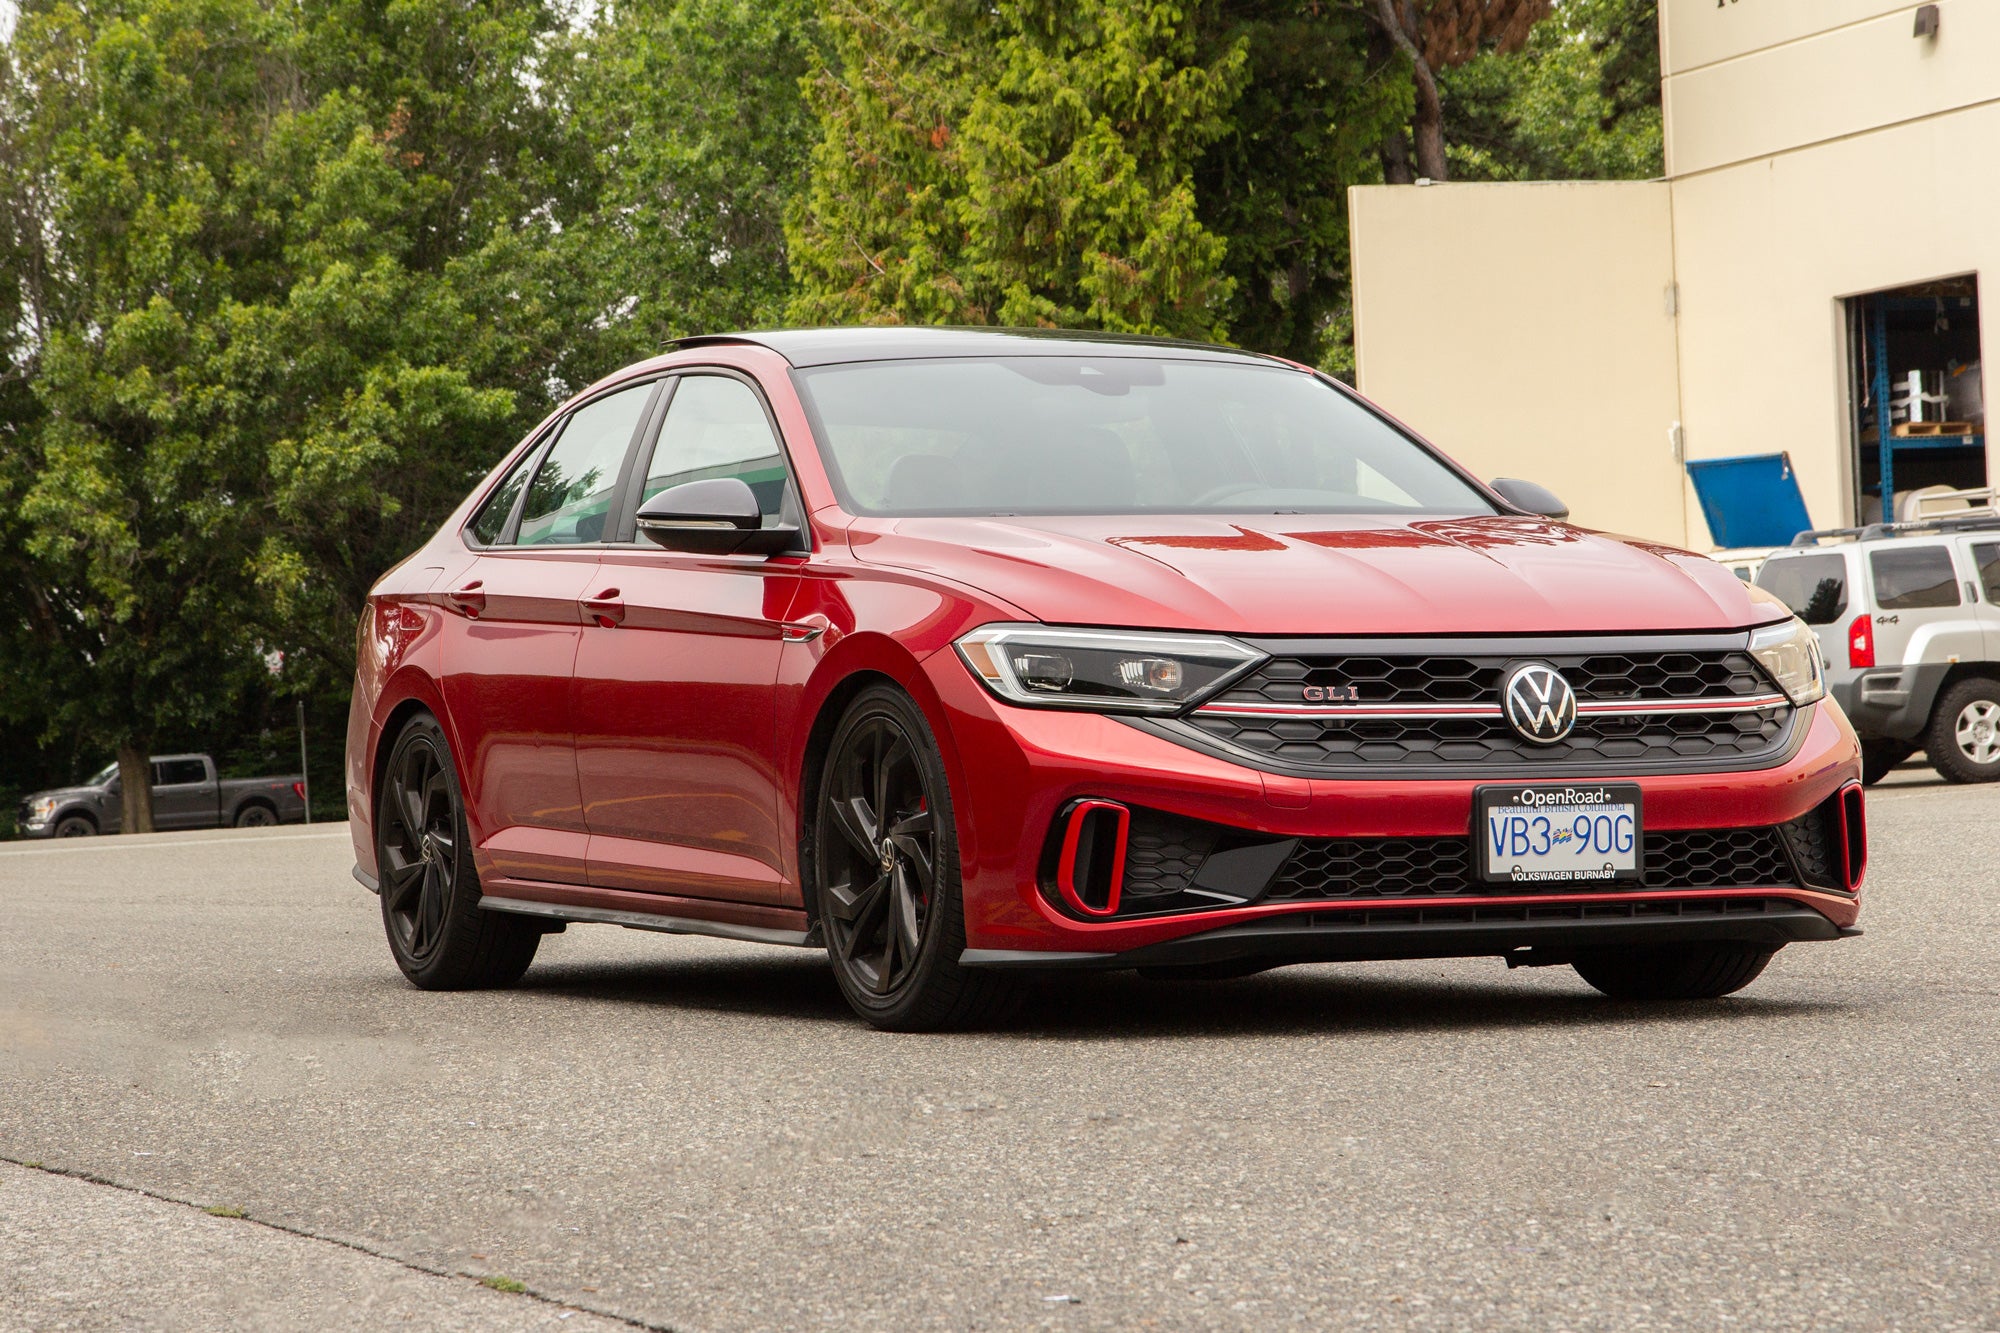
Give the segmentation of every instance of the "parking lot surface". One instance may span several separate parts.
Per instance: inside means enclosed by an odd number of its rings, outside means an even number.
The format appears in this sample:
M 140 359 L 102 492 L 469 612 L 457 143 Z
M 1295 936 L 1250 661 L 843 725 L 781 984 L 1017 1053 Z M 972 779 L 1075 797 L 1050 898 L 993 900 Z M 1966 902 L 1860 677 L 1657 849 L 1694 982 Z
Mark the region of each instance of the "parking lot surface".
M 598 1316 L 659 1328 L 1714 1328 L 2000 1328 L 2000 790 L 1951 788 L 1911 769 L 1872 794 L 1874 857 L 1861 940 L 1789 948 L 1747 992 L 1723 1002 L 1648 1007 L 1603 1001 L 1566 969 L 1506 971 L 1496 960 L 1294 968 L 1230 983 L 1154 983 L 1119 975 L 1050 984 L 1010 1031 L 950 1036 L 883 1036 L 852 1020 L 815 955 L 589 926 L 551 937 L 520 988 L 438 996 L 408 988 L 389 961 L 374 898 L 353 884 L 342 827 L 0 846 L 0 1159 L 0 1200 L 0 1328 L 213 1326 L 607 1327 Z

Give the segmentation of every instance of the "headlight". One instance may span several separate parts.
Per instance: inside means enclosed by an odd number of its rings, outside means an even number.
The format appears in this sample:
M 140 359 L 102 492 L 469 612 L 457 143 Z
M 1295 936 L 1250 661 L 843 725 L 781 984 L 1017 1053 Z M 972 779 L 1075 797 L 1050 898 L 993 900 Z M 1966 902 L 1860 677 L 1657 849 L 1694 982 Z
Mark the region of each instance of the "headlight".
M 1824 697 L 1825 691 L 1819 645 L 1814 633 L 1798 618 L 1759 629 L 1750 636 L 1749 651 L 1778 683 L 1794 705 L 1805 705 Z
M 52 817 L 57 805 L 55 798 L 49 797 L 42 797 L 31 802 L 29 808 L 30 819 L 35 822 L 42 822 Z
M 1241 643 L 1223 637 L 1062 628 L 1028 624 L 1001 624 L 981 627 L 956 640 L 956 649 L 969 668 L 998 697 L 1021 705 L 1145 713 L 1173 713 L 1214 692 L 1267 656 Z

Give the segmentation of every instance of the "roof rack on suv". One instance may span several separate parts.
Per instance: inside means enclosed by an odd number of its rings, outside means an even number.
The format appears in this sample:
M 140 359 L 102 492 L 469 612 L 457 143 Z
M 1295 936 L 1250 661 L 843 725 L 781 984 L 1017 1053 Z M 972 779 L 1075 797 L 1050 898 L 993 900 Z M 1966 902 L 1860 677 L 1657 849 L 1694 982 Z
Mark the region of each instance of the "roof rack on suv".
M 1896 523 L 1876 523 L 1861 527 L 1808 531 L 1797 534 L 1790 545 L 1794 547 L 1810 547 L 1827 538 L 1845 538 L 1860 541 L 1878 540 L 1891 537 L 1931 533 L 1943 534 L 1965 531 L 1979 531 L 2000 529 L 2000 512 L 1965 511 L 1964 516 L 1926 518 Z

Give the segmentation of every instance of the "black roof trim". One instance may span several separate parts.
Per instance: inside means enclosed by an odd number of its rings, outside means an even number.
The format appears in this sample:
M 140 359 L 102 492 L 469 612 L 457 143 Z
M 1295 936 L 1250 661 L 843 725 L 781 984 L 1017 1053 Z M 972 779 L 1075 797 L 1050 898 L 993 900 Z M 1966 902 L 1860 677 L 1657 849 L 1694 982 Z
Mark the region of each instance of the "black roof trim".
M 1283 364 L 1271 358 L 1234 348 L 1189 341 L 1077 330 L 1012 329 L 979 327 L 856 326 L 850 327 L 756 331 L 692 336 L 670 340 L 662 349 L 669 352 L 709 346 L 751 345 L 777 352 L 796 368 L 855 362 L 951 357 L 1100 355 L 1140 355 L 1190 360 L 1220 360 Z

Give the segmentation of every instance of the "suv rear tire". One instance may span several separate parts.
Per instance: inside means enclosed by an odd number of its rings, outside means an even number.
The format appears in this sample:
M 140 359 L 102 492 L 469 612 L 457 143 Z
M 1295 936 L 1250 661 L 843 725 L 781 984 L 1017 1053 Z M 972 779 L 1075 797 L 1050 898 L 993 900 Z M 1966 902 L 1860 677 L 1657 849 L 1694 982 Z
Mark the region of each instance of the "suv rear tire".
M 1717 998 L 1744 988 L 1762 972 L 1777 949 L 1737 943 L 1679 945 L 1600 952 L 1579 957 L 1572 965 L 1582 979 L 1610 998 L 1627 1000 L 1692 1000 Z
M 1926 738 L 1926 751 L 1931 764 L 1948 781 L 1956 783 L 1980 783 L 2000 779 L 2000 683 L 1983 677 L 1958 681 L 1941 695 L 1934 707 Z

